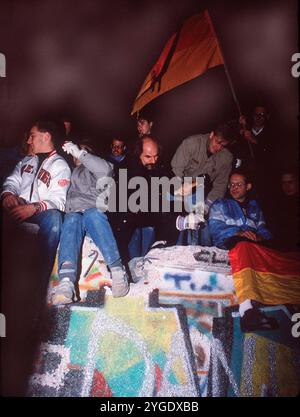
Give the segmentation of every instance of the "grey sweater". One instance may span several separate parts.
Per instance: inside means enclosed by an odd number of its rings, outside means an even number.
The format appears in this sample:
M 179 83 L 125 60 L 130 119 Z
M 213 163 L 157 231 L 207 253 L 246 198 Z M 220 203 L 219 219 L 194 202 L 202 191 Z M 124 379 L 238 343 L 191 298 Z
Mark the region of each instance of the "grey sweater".
M 218 198 L 223 198 L 225 194 L 229 176 L 232 168 L 232 155 L 226 148 L 216 153 L 209 156 L 207 154 L 207 143 L 209 138 L 209 134 L 200 134 L 186 138 L 178 148 L 171 162 L 172 169 L 175 175 L 181 177 L 196 177 L 202 174 L 208 174 L 212 184 L 212 188 L 207 197 L 210 202 L 214 201 Z
M 104 177 L 111 177 L 113 170 L 112 164 L 101 158 L 85 152 L 79 158 L 81 164 L 74 169 L 71 176 L 71 184 L 67 194 L 66 207 L 66 212 L 83 212 L 88 209 L 96 207 L 96 202 L 97 198 L 102 191 L 101 189 L 97 189 L 97 180 Z

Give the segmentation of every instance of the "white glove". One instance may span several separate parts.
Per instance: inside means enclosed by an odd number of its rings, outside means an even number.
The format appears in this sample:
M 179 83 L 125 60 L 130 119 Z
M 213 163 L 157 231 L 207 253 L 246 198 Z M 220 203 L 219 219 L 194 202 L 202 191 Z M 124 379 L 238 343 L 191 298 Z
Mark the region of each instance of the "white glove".
M 85 153 L 86 153 L 86 151 L 81 149 L 75 144 L 73 142 L 69 141 L 70 142 L 65 142 L 62 148 L 66 153 L 71 155 L 72 156 L 77 159 L 79 159 L 82 154 Z

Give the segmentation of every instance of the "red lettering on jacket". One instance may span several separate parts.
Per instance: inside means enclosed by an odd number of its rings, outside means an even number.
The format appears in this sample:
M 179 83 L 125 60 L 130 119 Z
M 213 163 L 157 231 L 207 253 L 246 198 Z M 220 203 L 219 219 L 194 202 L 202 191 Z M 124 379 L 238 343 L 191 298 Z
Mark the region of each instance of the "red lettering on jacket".
M 35 168 L 31 165 L 28 164 L 24 165 L 21 169 L 21 174 L 22 176 L 24 172 L 29 173 L 33 173 L 34 169 Z
M 42 168 L 39 172 L 38 175 L 38 179 L 42 181 L 47 187 L 48 188 L 49 188 L 51 179 L 51 177 L 50 173 Z

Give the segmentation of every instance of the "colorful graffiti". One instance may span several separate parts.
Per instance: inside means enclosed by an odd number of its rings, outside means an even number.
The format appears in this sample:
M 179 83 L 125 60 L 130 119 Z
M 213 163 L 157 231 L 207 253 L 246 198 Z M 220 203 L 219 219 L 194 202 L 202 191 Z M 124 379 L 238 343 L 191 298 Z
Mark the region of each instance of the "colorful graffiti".
M 49 340 L 42 346 L 41 355 L 36 372 L 31 378 L 29 395 L 38 396 L 108 396 L 124 397 L 173 396 L 190 396 L 194 397 L 199 395 L 189 340 L 184 336 L 183 325 L 175 307 L 165 309 L 145 307 L 144 297 L 130 297 L 130 304 L 126 299 L 116 300 L 106 295 L 104 306 L 99 307 L 85 306 L 74 306 L 70 308 L 57 309 L 55 320 L 55 328 L 66 328 L 66 333 L 55 340 Z M 62 326 L 60 321 L 68 321 L 67 326 Z
M 82 257 L 80 275 L 78 283 L 80 298 L 82 301 L 86 301 L 87 293 L 88 291 L 99 290 L 104 287 L 111 287 L 111 279 L 105 262 L 100 251 L 93 242 L 92 239 L 86 236 L 82 248 Z M 50 280 L 50 284 L 48 292 L 48 301 L 51 302 L 51 290 L 58 282 L 58 254 L 57 254 L 51 276 Z
M 300 390 L 299 373 L 300 367 L 299 362 L 300 354 L 297 339 L 292 337 L 290 316 L 285 307 L 266 307 L 267 314 L 274 314 L 280 323 L 280 328 L 272 331 L 245 334 L 240 332 L 239 315 L 231 276 L 225 271 L 212 271 L 176 266 L 161 266 L 149 261 L 145 263 L 138 261 L 139 269 L 135 274 L 141 277 L 140 281 L 131 285 L 130 293 L 124 298 L 113 299 L 109 289 L 110 282 L 105 278 L 107 270 L 100 255 L 95 256 L 95 248 L 88 243 L 83 259 L 80 286 L 83 302 L 58 308 L 51 307 L 53 328 L 49 330 L 50 337 L 41 345 L 40 356 L 36 363 L 36 370 L 29 381 L 28 396 L 130 397 L 223 396 L 295 396 Z M 88 278 L 98 273 L 96 281 Z
M 279 329 L 245 334 L 241 332 L 238 313 L 234 313 L 231 309 L 227 309 L 225 317 L 214 319 L 212 347 L 211 354 L 211 363 L 209 375 L 209 396 L 226 396 L 275 397 L 298 396 L 300 391 L 300 350 L 299 341 L 292 336 L 291 329 L 292 324 L 290 315 L 285 306 L 265 307 L 264 312 L 276 318 L 280 324 Z

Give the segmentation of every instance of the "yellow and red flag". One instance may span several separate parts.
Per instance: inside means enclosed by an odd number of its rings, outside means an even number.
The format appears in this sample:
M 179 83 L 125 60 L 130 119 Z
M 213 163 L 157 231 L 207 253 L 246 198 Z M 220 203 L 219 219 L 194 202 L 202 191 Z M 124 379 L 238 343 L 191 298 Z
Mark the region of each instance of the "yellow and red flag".
M 229 251 L 229 257 L 232 270 L 235 288 L 239 304 L 247 299 L 254 300 L 266 304 L 300 304 L 300 252 L 282 252 L 264 247 L 258 244 L 244 242 L 240 242 L 234 248 Z
M 136 113 L 148 103 L 165 92 L 202 74 L 211 68 L 224 63 L 223 57 L 208 11 L 205 11 L 186 20 L 179 31 L 172 35 L 165 46 L 158 60 L 151 70 L 144 82 L 134 102 L 131 114 Z

